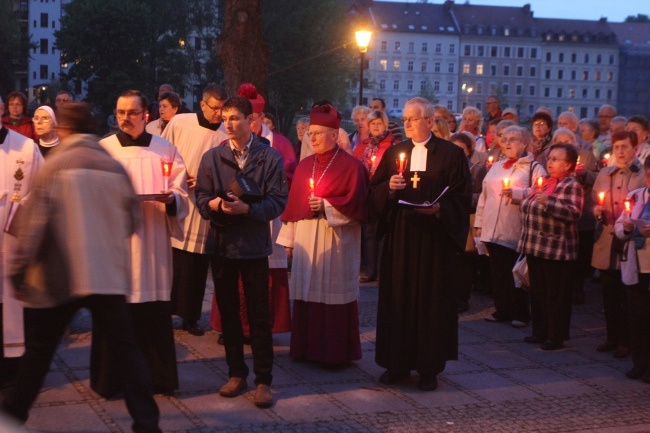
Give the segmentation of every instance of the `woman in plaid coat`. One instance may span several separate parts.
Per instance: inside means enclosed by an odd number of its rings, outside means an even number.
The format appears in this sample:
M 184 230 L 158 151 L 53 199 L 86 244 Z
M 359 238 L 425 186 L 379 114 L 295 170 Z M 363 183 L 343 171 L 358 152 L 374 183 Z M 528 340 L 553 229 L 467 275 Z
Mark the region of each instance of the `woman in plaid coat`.
M 568 275 L 575 266 L 578 252 L 578 242 L 577 223 L 582 213 L 583 199 L 583 190 L 580 184 L 572 174 L 577 162 L 577 151 L 573 146 L 565 144 L 552 145 L 547 160 L 547 170 L 550 177 L 535 181 L 536 187 L 528 197 L 523 200 L 520 206 L 520 212 L 522 220 L 522 230 L 517 250 L 526 255 L 529 269 L 532 336 L 526 337 L 525 342 L 541 344 L 541 350 L 556 350 L 563 347 L 563 341 L 568 339 L 571 310 L 572 292 Z

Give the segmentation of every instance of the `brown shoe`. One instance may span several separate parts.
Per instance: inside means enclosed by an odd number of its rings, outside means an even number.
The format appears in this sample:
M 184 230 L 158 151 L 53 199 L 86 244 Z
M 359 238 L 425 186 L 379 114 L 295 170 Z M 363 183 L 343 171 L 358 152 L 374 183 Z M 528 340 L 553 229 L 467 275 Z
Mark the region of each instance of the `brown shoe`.
M 231 377 L 227 383 L 219 390 L 219 395 L 226 397 L 235 397 L 247 388 L 246 378 Z
M 258 384 L 256 390 L 254 398 L 254 403 L 257 407 L 262 408 L 270 408 L 273 404 L 273 398 L 271 393 L 270 386 L 265 384 Z

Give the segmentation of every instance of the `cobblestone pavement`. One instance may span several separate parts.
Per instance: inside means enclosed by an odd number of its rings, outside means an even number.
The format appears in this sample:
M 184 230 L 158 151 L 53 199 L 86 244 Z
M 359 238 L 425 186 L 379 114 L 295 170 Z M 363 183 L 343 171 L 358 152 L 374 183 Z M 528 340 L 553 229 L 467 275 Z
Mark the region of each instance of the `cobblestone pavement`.
M 627 379 L 624 374 L 630 367 L 631 359 L 617 360 L 608 353 L 597 353 L 594 348 L 605 336 L 599 290 L 594 284 L 588 287 L 586 304 L 574 308 L 571 337 L 566 349 L 549 353 L 522 341 L 531 329 L 516 329 L 506 324 L 484 322 L 483 318 L 493 311 L 488 297 L 473 295 L 470 311 L 460 316 L 459 360 L 448 363 L 437 391 L 428 393 L 417 390 L 417 375 L 397 385 L 388 387 L 377 382 L 382 369 L 374 363 L 377 287 L 368 284 L 361 289 L 360 307 L 363 359 L 346 368 L 332 370 L 314 364 L 293 362 L 288 356 L 289 334 L 274 335 L 275 357 L 273 393 L 276 403 L 268 410 L 254 408 L 251 377 L 248 392 L 234 399 L 221 398 L 216 391 L 228 379 L 223 347 L 216 344 L 216 333 L 212 330 L 203 337 L 195 337 L 177 329 L 175 333 L 181 389 L 172 397 L 156 396 L 162 413 L 161 426 L 165 432 L 394 432 L 596 432 L 627 433 L 650 432 L 650 385 Z M 89 389 L 89 317 L 83 314 L 75 320 L 70 333 L 57 353 L 43 391 L 31 413 L 26 429 L 32 432 L 130 432 L 130 420 L 122 400 L 106 401 Z M 207 325 L 212 292 L 209 288 L 204 305 L 203 326 Z

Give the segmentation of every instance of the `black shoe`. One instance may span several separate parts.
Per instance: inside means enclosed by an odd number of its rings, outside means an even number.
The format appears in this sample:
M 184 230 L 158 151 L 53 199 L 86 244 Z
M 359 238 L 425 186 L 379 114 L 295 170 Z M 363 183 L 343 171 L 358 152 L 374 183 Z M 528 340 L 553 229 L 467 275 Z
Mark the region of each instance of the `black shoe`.
M 181 328 L 182 329 L 186 331 L 190 334 L 196 336 L 203 336 L 206 332 L 200 327 L 196 321 L 192 322 L 183 321 Z
M 618 346 L 614 352 L 613 353 L 613 357 L 619 359 L 621 359 L 627 357 L 631 352 L 630 348 L 626 346 Z
M 645 373 L 643 369 L 639 367 L 633 367 L 632 369 L 625 373 L 626 377 L 633 380 L 640 379 L 644 376 L 644 372 Z
M 535 344 L 540 344 L 545 342 L 547 340 L 546 339 L 535 335 L 531 335 L 524 338 L 524 340 L 526 343 Z
M 422 391 L 433 391 L 437 389 L 438 387 L 438 383 L 437 376 L 432 376 L 434 377 L 427 377 L 429 378 L 421 377 L 419 382 L 418 384 L 418 388 Z
M 599 352 L 606 352 L 611 351 L 617 348 L 618 344 L 612 341 L 609 341 L 609 340 L 597 346 L 596 350 Z
M 411 372 L 401 373 L 396 373 L 389 371 L 391 370 L 386 370 L 379 378 L 380 383 L 387 385 L 391 385 L 401 381 L 409 377 Z
M 540 348 L 543 350 L 547 351 L 558 350 L 564 348 L 564 346 L 562 342 L 554 342 L 549 340 L 541 344 Z

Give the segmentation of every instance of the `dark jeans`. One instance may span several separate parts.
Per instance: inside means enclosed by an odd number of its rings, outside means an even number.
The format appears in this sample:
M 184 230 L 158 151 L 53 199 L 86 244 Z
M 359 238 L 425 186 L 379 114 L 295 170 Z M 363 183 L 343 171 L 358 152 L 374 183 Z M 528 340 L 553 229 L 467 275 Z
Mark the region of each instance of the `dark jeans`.
M 253 357 L 253 370 L 255 374 L 255 384 L 272 384 L 273 349 L 269 309 L 269 272 L 268 261 L 266 257 L 259 259 L 229 259 L 213 255 L 211 261 L 217 304 L 220 312 L 226 359 L 229 369 L 229 377 L 247 378 L 249 371 L 244 359 L 244 336 L 240 316 L 240 299 L 238 287 L 238 281 L 241 276 L 246 305 L 250 331 L 251 348 Z
M 630 341 L 630 328 L 625 286 L 621 280 L 621 272 L 617 270 L 600 270 L 601 280 L 603 287 L 603 304 L 607 336 L 607 340 L 621 346 L 629 347 Z
M 370 277 L 377 277 L 379 274 L 379 267 L 380 259 L 383 243 L 383 237 L 378 237 L 377 232 L 379 221 L 377 218 L 373 218 L 369 222 L 362 225 L 363 236 L 362 253 L 363 275 Z
M 545 259 L 527 255 L 530 280 L 530 297 L 532 328 L 533 335 L 556 343 L 560 343 L 569 338 L 570 322 L 572 302 L 572 291 L 569 280 L 567 277 L 575 267 L 575 261 L 553 260 Z
M 205 294 L 206 282 L 209 266 L 209 256 L 206 254 L 193 253 L 179 249 L 173 248 L 173 281 L 171 294 L 172 314 L 181 317 L 187 322 L 191 323 L 199 320 L 201 315 L 203 300 Z
M 639 284 L 627 287 L 627 299 L 629 308 L 630 330 L 630 347 L 632 351 L 632 356 L 633 366 L 646 372 L 650 372 L 650 293 L 649 289 L 650 279 L 650 274 L 639 274 Z
M 95 327 L 100 328 L 107 339 L 116 363 L 116 367 L 123 391 L 127 408 L 134 421 L 132 426 L 133 432 L 159 432 L 159 410 L 152 396 L 151 380 L 143 356 L 137 347 L 133 332 L 131 318 L 124 295 L 91 295 L 64 305 L 51 308 L 37 309 L 25 308 L 25 336 L 26 350 L 20 365 L 15 387 L 4 402 L 3 409 L 11 415 L 23 421 L 27 420 L 29 410 L 37 397 L 61 337 L 76 311 L 84 307 L 90 309 Z
M 530 321 L 530 314 L 528 302 L 528 294 L 522 289 L 515 287 L 512 272 L 514 266 L 519 255 L 515 250 L 493 243 L 486 243 L 489 253 L 490 272 L 492 280 L 492 285 L 493 297 L 496 310 L 494 315 L 500 319 L 505 320 L 518 320 L 526 323 Z

